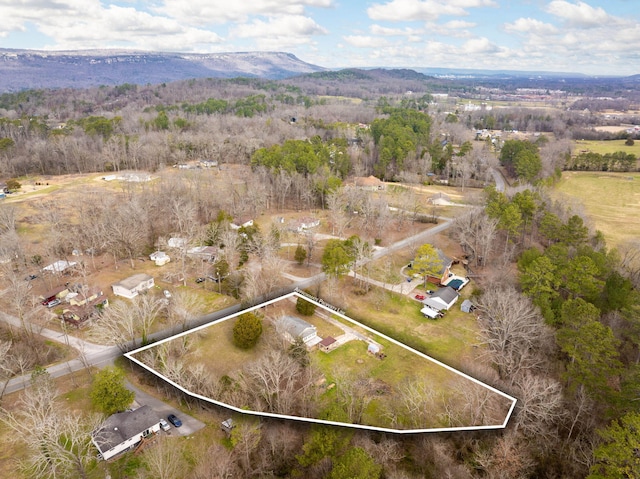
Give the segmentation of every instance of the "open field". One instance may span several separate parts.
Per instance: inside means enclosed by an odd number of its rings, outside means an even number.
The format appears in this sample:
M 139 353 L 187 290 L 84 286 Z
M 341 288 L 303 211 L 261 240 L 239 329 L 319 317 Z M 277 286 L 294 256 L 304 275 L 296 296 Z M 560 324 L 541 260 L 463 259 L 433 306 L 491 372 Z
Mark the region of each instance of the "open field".
M 596 228 L 604 233 L 607 243 L 611 247 L 619 246 L 631 240 L 637 240 L 640 236 L 640 218 L 637 213 L 640 209 L 640 173 L 570 172 L 563 172 L 562 179 L 552 193 L 557 200 L 568 199 L 583 206 Z
M 609 140 L 605 141 L 587 140 L 576 140 L 574 144 L 574 154 L 578 154 L 586 151 L 601 154 L 614 153 L 620 151 L 633 154 L 637 157 L 640 157 L 640 141 L 636 141 L 633 146 L 629 146 L 625 145 L 625 140 Z

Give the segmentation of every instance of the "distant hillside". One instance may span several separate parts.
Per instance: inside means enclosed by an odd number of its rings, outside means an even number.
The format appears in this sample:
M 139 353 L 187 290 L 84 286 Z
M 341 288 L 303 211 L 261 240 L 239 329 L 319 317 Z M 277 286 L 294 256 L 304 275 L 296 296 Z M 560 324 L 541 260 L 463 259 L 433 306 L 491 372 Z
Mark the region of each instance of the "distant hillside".
M 211 78 L 254 77 L 269 79 L 279 79 L 326 70 L 321 67 L 303 62 L 292 54 L 280 52 L 252 52 L 201 54 L 192 54 L 99 50 L 77 51 L 45 51 L 0 49 L 0 92 L 7 92 L 38 88 L 84 88 L 101 85 L 142 84 L 154 84 L 194 78 Z

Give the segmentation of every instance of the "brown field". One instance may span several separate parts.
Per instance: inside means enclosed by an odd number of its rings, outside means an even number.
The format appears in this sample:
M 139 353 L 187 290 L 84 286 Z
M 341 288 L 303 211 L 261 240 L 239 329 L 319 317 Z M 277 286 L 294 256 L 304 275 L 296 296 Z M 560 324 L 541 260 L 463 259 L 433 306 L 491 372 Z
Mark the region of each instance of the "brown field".
M 570 172 L 564 172 L 561 181 L 552 193 L 556 198 L 569 203 L 574 202 L 582 206 L 596 229 L 603 232 L 609 246 L 616 247 L 640 238 L 640 219 L 638 215 L 640 208 L 640 173 Z

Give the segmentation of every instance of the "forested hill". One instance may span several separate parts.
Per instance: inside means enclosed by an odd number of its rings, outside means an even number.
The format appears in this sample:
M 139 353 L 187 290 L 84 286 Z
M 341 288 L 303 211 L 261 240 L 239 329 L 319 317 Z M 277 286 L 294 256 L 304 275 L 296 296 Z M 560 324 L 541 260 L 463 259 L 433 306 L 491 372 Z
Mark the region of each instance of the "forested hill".
M 324 71 L 322 67 L 303 62 L 292 54 L 280 52 L 247 52 L 204 54 L 191 54 L 101 50 L 53 52 L 26 50 L 0 49 L 0 93 L 41 88 L 84 88 L 101 85 L 138 84 L 154 84 L 194 78 L 210 78 L 255 77 L 269 79 L 280 79 L 302 74 Z

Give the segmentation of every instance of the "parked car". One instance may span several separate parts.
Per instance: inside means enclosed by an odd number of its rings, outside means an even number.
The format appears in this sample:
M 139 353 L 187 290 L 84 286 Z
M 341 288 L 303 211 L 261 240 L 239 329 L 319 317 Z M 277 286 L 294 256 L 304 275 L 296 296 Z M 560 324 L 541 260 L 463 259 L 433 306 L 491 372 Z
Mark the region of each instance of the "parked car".
M 170 414 L 167 418 L 170 423 L 176 428 L 182 426 L 182 422 L 176 415 L 172 414 Z
M 170 425 L 169 424 L 165 419 L 161 418 L 160 421 L 160 426 L 162 430 L 167 431 L 170 429 Z
M 415 297 L 415 299 L 422 301 L 423 300 L 427 297 L 426 296 L 422 294 L 416 294 Z
M 170 291 L 169 290 L 165 290 L 163 291 L 164 297 L 168 299 L 172 297 L 172 295 Z
M 48 301 L 44 304 L 47 308 L 51 308 L 56 306 L 60 304 L 60 299 L 56 299 Z
M 426 293 L 430 295 L 434 293 L 434 291 L 432 290 L 427 290 Z
M 199 277 L 194 281 L 197 283 L 201 283 L 205 281 L 205 278 L 203 277 Z

